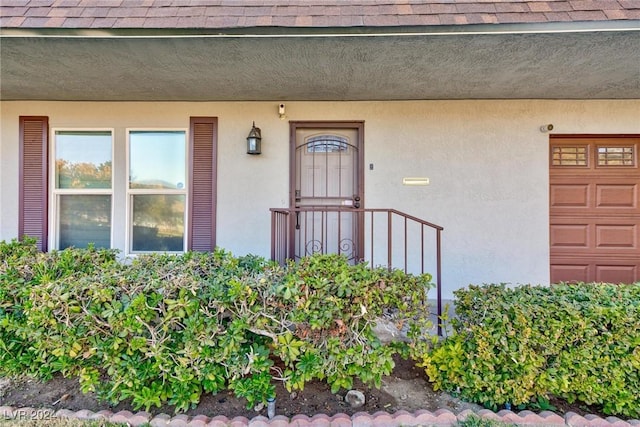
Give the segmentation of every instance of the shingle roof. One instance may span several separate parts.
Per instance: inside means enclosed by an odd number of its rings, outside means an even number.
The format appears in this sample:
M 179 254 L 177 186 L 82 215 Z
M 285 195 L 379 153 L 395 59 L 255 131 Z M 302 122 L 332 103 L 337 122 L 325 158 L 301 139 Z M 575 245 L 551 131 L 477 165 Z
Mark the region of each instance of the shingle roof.
M 67 28 L 90 29 L 135 28 L 224 29 L 255 27 L 384 27 L 532 23 L 586 21 L 640 20 L 640 0 L 332 0 L 94 0 L 0 0 L 0 28 Z

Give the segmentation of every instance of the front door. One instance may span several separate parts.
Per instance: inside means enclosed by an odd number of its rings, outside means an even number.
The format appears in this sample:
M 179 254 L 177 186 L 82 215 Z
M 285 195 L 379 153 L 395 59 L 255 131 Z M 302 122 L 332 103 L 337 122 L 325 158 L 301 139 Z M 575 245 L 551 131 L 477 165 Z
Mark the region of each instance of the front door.
M 296 259 L 316 253 L 337 253 L 345 255 L 348 259 L 354 262 L 362 259 L 363 239 L 362 228 L 362 212 L 356 209 L 363 208 L 363 122 L 291 122 L 291 206 L 297 209 L 293 214 L 290 246 Z

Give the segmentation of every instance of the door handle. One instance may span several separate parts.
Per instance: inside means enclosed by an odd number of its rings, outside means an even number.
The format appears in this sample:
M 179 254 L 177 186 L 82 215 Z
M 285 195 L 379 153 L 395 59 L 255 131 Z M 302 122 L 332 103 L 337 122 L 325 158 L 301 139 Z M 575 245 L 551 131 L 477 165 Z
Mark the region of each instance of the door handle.
M 355 195 L 353 197 L 353 207 L 357 209 L 361 207 L 360 202 L 361 198 L 359 196 Z

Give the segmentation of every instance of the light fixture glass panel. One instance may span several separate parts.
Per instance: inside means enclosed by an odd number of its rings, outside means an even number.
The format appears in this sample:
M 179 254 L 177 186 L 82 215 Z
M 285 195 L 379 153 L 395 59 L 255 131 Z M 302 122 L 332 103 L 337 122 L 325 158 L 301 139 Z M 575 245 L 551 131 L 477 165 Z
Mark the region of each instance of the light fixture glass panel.
M 91 243 L 97 248 L 109 248 L 111 237 L 111 195 L 58 195 L 59 216 L 58 216 L 59 250 L 72 246 L 82 248 L 86 247 Z
M 255 138 L 248 138 L 248 147 L 247 149 L 248 153 L 256 153 L 258 150 L 258 142 L 257 138 L 253 137 Z
M 130 171 L 129 184 L 131 189 L 184 189 L 186 180 L 186 168 L 185 164 L 186 154 L 186 136 L 184 131 L 131 131 L 130 136 Z
M 132 196 L 132 251 L 162 251 L 179 252 L 184 250 L 185 195 L 139 194 Z
M 109 189 L 112 185 L 112 143 L 111 132 L 107 131 L 56 131 L 55 136 L 55 185 L 57 189 Z

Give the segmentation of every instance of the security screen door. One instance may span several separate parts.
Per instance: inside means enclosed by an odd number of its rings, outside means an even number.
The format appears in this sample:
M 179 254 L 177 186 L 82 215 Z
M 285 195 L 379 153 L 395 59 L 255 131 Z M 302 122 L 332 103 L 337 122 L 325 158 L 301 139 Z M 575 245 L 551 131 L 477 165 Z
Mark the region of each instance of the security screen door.
M 363 214 L 354 210 L 363 207 L 363 197 L 362 138 L 363 122 L 345 123 L 291 122 L 292 145 L 291 206 L 300 209 L 294 213 L 295 217 L 292 223 L 292 243 L 296 259 L 316 253 L 337 253 L 345 255 L 348 259 L 354 262 L 362 259 L 363 239 L 362 230 Z

